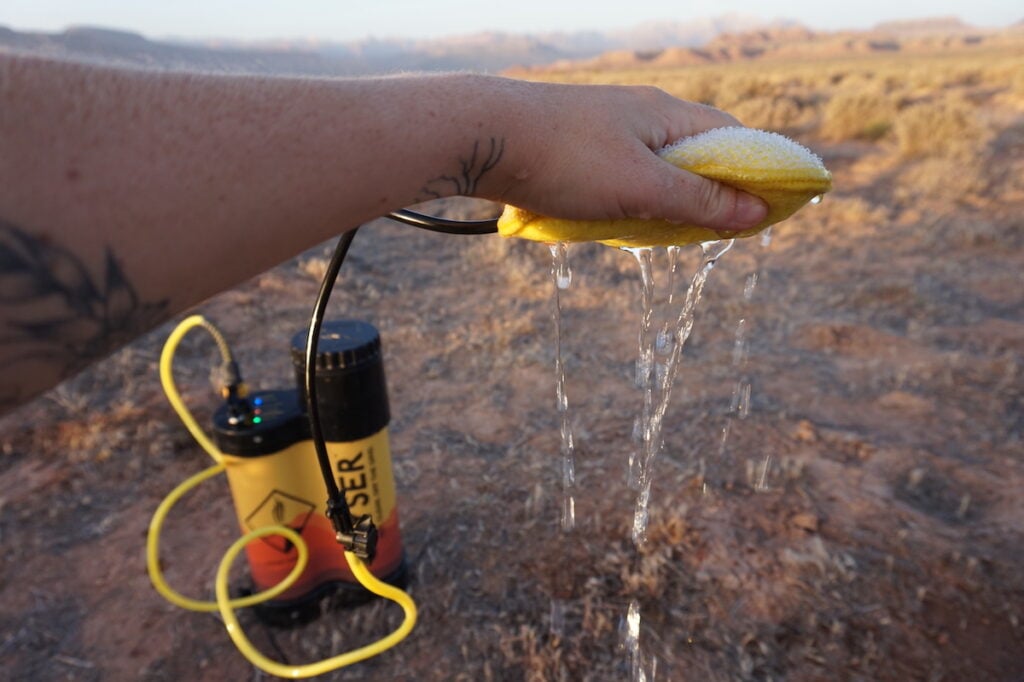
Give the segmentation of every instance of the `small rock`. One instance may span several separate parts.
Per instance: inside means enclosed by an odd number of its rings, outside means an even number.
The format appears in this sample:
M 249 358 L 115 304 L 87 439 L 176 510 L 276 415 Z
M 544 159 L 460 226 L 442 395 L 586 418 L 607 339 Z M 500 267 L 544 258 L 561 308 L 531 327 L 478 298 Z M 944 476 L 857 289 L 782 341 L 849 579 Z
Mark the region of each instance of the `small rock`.
M 813 533 L 817 532 L 819 525 L 819 520 L 817 516 L 808 512 L 801 512 L 793 515 L 790 519 L 790 524 L 795 527 L 808 532 Z
M 875 449 L 874 447 L 867 443 L 858 443 L 856 446 L 856 455 L 859 460 L 864 461 L 868 460 L 874 455 Z
M 808 420 L 804 419 L 799 421 L 796 426 L 794 433 L 794 437 L 799 441 L 804 442 L 813 442 L 817 441 L 818 437 L 817 433 L 812 423 Z
M 923 414 L 933 411 L 934 407 L 931 401 L 925 398 L 903 391 L 892 391 L 878 398 L 877 404 L 887 410 L 902 411 L 919 414 Z
M 912 491 L 917 489 L 923 481 L 926 473 L 924 468 L 918 467 L 911 470 L 908 475 L 907 484 L 907 489 Z

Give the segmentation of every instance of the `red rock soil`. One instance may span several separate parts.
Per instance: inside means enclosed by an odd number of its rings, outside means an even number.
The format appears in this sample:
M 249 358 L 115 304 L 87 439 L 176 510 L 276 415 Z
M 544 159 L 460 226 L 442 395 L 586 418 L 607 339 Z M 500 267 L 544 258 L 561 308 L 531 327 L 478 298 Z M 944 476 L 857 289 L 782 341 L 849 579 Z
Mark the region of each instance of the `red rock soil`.
M 382 330 L 394 418 L 391 427 L 404 537 L 421 621 L 410 638 L 391 652 L 326 679 L 408 680 L 621 679 L 626 673 L 618 626 L 631 598 L 641 603 L 643 653 L 659 680 L 1024 680 L 1024 416 L 1024 285 L 1024 188 L 1021 164 L 1024 128 L 1017 120 L 992 141 L 985 189 L 964 197 L 906 192 L 912 166 L 875 145 L 815 145 L 835 172 L 837 192 L 775 229 L 769 249 L 752 239 L 737 245 L 712 275 L 666 421 L 664 451 L 658 460 L 650 540 L 638 555 L 629 542 L 631 498 L 624 481 L 632 420 L 640 401 L 630 377 L 636 346 L 638 276 L 631 256 L 593 244 L 570 249 L 575 279 L 564 300 L 568 388 L 579 453 L 578 532 L 567 538 L 558 531 L 558 420 L 555 412 L 549 254 L 540 244 L 434 235 L 380 221 L 360 231 L 337 288 L 330 314 L 368 319 Z M 184 612 L 163 602 L 148 583 L 142 554 L 148 517 L 175 483 L 208 464 L 161 397 L 155 363 L 169 324 L 2 422 L 0 470 L 0 677 L 15 680 L 234 680 L 263 678 L 234 649 L 217 617 Z M 306 321 L 330 245 L 325 245 L 220 296 L 199 309 L 229 334 L 249 381 L 264 389 L 289 383 L 288 339 Z M 225 483 L 214 480 L 177 507 L 163 539 L 168 579 L 187 593 L 209 596 L 217 559 L 237 531 Z M 291 663 L 314 660 L 371 640 L 399 622 L 396 608 L 375 604 L 332 613 L 296 630 L 269 629 L 247 613 L 242 620 L 263 652 Z M 214 404 L 208 373 L 216 353 L 198 334 L 183 345 L 177 366 L 187 399 L 206 420 Z M 752 383 L 750 416 L 730 416 L 731 392 L 741 370 Z M 745 369 L 731 362 L 738 318 L 746 317 L 752 346 Z M 565 623 L 553 630 L 549 613 L 553 595 L 566 603 Z M 755 270 L 760 279 L 749 303 L 741 292 Z M 729 422 L 731 435 L 720 452 L 721 430 Z M 241 562 L 232 584 L 245 585 Z M 451 213 L 476 212 L 452 203 Z

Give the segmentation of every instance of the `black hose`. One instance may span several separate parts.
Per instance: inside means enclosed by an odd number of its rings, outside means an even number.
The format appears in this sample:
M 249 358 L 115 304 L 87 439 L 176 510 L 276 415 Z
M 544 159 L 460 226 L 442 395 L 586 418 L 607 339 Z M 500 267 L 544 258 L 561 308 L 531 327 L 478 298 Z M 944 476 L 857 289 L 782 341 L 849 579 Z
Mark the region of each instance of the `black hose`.
M 316 380 L 316 357 L 324 314 L 337 277 L 358 228 L 342 233 L 329 263 L 316 299 L 307 334 L 305 353 L 305 386 L 310 432 L 317 458 L 328 494 L 327 511 L 336 531 L 351 535 L 356 524 L 342 492 L 334 476 L 322 429 L 318 407 Z M 430 216 L 403 209 L 391 213 L 386 217 L 420 228 L 442 233 L 465 235 L 479 235 L 497 232 L 497 219 L 470 221 L 454 220 Z
M 388 218 L 411 225 L 436 232 L 461 235 L 477 235 L 497 233 L 497 219 L 479 220 L 456 220 L 424 215 L 407 209 L 403 209 L 387 214 Z
M 325 310 L 338 274 L 358 227 L 345 233 L 340 237 L 326 271 L 315 303 L 307 335 L 305 353 L 305 383 L 307 406 L 311 435 L 318 461 L 328 494 L 328 510 L 333 505 L 340 505 L 343 512 L 339 520 L 332 517 L 332 521 L 342 521 L 345 532 L 351 532 L 352 518 L 333 473 L 322 430 L 317 401 L 316 366 L 317 349 Z

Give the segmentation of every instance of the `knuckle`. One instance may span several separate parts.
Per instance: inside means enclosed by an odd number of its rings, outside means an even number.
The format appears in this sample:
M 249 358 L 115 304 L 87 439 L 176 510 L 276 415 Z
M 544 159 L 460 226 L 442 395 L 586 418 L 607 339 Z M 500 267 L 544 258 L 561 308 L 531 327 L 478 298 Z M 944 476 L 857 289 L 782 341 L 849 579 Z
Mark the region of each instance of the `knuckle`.
M 644 92 L 649 98 L 654 99 L 660 99 L 664 98 L 668 94 L 663 90 L 657 86 L 649 85 L 642 86 Z
M 722 220 L 729 211 L 729 197 L 723 186 L 718 183 L 705 180 L 697 184 L 694 196 L 694 206 L 699 220 L 716 224 Z

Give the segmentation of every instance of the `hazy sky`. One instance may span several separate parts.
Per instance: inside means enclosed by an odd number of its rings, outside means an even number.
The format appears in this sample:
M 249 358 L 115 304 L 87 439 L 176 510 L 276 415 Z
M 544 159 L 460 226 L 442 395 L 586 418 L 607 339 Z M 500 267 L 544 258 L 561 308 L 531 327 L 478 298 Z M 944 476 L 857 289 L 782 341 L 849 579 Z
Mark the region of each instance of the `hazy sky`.
M 19 30 L 59 31 L 70 25 L 92 25 L 136 31 L 152 37 L 260 39 L 304 37 L 333 40 L 348 40 L 366 37 L 433 37 L 491 30 L 529 32 L 627 27 L 647 21 L 692 19 L 736 12 L 761 17 L 794 19 L 817 29 L 865 28 L 884 20 L 954 15 L 978 26 L 1003 26 L 1024 18 L 1024 4 L 1019 0 L 914 0 L 899 2 L 891 0 L 789 0 L 772 4 L 750 0 L 710 0 L 702 3 L 664 0 L 590 0 L 583 2 L 576 0 L 478 0 L 472 3 L 459 0 L 302 0 L 295 2 L 277 0 L 1 0 L 0 24 Z

